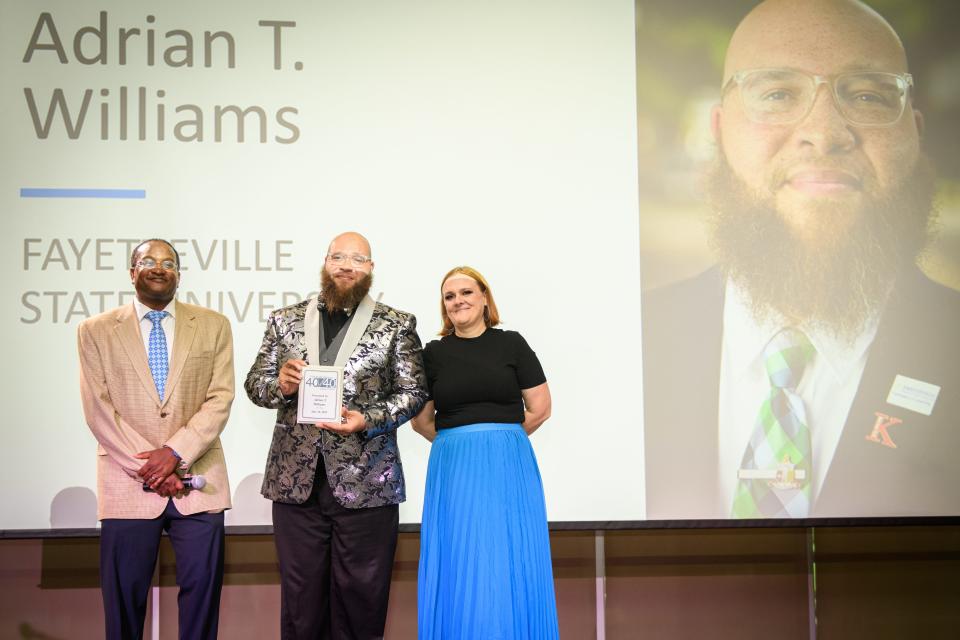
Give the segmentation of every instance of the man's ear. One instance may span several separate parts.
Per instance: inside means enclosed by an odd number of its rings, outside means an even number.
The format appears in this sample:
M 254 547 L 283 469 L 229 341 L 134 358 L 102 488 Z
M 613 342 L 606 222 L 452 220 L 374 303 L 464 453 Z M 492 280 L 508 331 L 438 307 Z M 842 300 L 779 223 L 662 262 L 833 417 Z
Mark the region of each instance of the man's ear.
M 919 137 L 922 138 L 924 134 L 925 126 L 925 121 L 923 116 L 921 112 L 916 109 L 912 109 L 915 125 L 918 132 Z
M 715 143 L 719 144 L 721 135 L 720 131 L 722 114 L 722 105 L 718 103 L 711 108 L 710 119 L 710 128 L 711 134 Z

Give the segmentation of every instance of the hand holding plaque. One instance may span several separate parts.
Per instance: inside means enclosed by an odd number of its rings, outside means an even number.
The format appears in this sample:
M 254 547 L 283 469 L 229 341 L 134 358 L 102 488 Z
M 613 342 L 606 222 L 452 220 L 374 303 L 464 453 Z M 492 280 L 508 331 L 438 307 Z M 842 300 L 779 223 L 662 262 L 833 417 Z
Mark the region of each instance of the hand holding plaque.
M 298 423 L 314 424 L 325 422 L 340 422 L 343 397 L 343 367 L 337 367 L 308 365 L 302 368 L 298 396 L 298 406 L 297 419 Z

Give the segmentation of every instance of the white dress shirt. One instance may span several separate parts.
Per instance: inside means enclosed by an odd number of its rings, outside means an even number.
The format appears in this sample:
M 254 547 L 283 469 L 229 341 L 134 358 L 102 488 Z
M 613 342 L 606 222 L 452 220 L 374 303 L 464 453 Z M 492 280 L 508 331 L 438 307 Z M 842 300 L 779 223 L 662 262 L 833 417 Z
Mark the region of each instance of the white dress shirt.
M 168 355 L 168 363 L 172 364 L 172 355 L 173 343 L 175 332 L 175 313 L 176 301 L 174 298 L 163 310 L 169 314 L 161 320 L 161 327 L 164 331 Z M 153 323 L 150 319 L 146 318 L 147 313 L 153 310 L 145 305 L 135 298 L 134 304 L 140 326 L 141 334 L 145 350 L 149 358 L 149 337 L 153 327 Z
M 760 325 L 753 317 L 746 294 L 733 283 L 727 282 L 723 318 L 722 349 L 720 377 L 718 443 L 721 494 L 725 504 L 732 508 L 741 462 L 755 425 L 760 408 L 770 390 L 763 354 L 765 346 L 786 325 L 772 320 Z M 812 476 L 811 499 L 814 504 L 835 451 L 864 370 L 869 347 L 875 338 L 878 322 L 875 316 L 852 342 L 839 339 L 830 332 L 814 326 L 799 326 L 816 350 L 816 354 L 805 370 L 797 390 L 804 403 L 811 440 Z

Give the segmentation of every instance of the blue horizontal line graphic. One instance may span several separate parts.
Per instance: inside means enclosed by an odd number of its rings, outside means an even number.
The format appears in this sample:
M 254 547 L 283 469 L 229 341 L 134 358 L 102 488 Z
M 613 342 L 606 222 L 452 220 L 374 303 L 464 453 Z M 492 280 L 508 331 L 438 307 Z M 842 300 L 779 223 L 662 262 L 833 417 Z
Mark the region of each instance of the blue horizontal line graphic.
M 144 199 L 146 195 L 146 189 L 105 189 L 83 188 L 20 188 L 20 198 L 102 198 L 125 199 Z

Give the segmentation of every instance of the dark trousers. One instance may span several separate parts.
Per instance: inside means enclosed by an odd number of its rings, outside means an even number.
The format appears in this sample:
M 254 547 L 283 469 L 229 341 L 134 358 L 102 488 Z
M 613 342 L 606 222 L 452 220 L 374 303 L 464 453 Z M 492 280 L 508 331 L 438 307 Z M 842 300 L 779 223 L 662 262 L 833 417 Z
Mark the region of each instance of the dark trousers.
M 100 545 L 100 577 L 104 604 L 106 640 L 138 640 L 142 638 L 148 593 L 156 562 L 162 531 L 167 530 L 175 552 L 179 615 L 179 639 L 184 640 L 207 640 L 216 638 L 224 567 L 224 513 L 202 513 L 183 516 L 170 499 L 164 512 L 156 519 L 106 519 L 102 521 Z
M 283 640 L 369 640 L 382 638 L 386 620 L 390 584 L 397 539 L 399 510 L 396 504 L 370 508 L 348 509 L 339 504 L 332 494 L 321 457 L 311 496 L 302 504 L 273 503 L 274 537 L 278 556 L 281 584 L 281 636 Z

